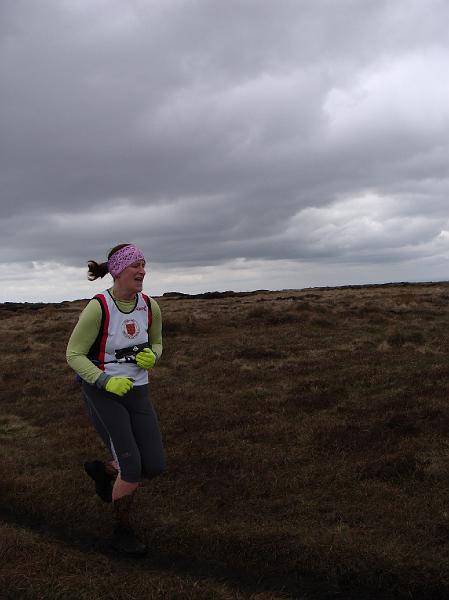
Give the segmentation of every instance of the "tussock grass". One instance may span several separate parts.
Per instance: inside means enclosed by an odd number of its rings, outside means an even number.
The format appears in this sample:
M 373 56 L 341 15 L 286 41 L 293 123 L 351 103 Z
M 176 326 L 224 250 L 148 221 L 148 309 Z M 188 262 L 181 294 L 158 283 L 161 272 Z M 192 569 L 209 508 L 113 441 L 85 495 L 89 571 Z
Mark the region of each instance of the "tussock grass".
M 35 435 L 37 428 L 31 425 L 21 418 L 16 415 L 7 415 L 0 415 L 0 439 L 4 439 L 9 437 L 16 439 L 20 437 L 24 437 L 26 438 Z
M 107 457 L 86 416 L 80 390 L 63 359 L 67 340 L 85 301 L 38 307 L 10 307 L 0 310 L 0 334 L 7 340 L 13 330 L 16 343 L 7 355 L 0 356 L 0 439 L 2 446 L 0 470 L 0 586 L 2 598 L 148 599 L 152 598 L 264 600 L 281 598 L 367 600 L 446 598 L 449 594 L 449 445 L 449 359 L 449 287 L 441 284 L 293 291 L 192 299 L 181 297 L 159 299 L 164 318 L 164 356 L 152 376 L 152 395 L 160 420 L 168 458 L 168 472 L 139 491 L 134 523 L 150 544 L 150 553 L 142 562 L 125 560 L 110 554 L 107 542 L 111 521 L 111 508 L 98 501 L 82 468 L 83 460 Z

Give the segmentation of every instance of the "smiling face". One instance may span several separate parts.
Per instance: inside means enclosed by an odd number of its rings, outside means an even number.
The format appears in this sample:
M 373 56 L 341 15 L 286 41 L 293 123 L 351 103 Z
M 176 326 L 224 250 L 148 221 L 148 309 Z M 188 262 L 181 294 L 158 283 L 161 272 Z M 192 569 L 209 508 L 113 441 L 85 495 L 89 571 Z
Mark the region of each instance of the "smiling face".
M 136 293 L 142 291 L 143 287 L 143 281 L 146 273 L 145 270 L 145 261 L 143 260 L 134 263 L 126 268 L 118 275 L 114 281 L 114 290 L 118 298 L 127 299 L 133 298 Z

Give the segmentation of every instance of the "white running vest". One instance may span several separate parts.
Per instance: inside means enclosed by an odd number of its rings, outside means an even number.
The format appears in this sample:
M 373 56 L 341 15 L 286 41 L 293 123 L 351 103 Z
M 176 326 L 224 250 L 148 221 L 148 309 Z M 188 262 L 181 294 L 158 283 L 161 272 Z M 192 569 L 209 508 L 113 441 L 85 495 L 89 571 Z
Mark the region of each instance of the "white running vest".
M 151 312 L 148 308 L 150 304 L 149 297 L 141 293 L 137 293 L 137 303 L 134 310 L 129 313 L 122 312 L 117 306 L 108 290 L 95 296 L 101 303 L 103 311 L 103 326 L 100 330 L 96 353 L 98 357 L 94 356 L 99 362 L 99 366 L 107 375 L 129 377 L 133 378 L 135 386 L 148 384 L 148 372 L 133 363 L 123 363 L 109 362 L 115 360 L 115 351 L 120 349 L 129 347 L 135 344 L 149 343 L 149 328 L 151 324 Z

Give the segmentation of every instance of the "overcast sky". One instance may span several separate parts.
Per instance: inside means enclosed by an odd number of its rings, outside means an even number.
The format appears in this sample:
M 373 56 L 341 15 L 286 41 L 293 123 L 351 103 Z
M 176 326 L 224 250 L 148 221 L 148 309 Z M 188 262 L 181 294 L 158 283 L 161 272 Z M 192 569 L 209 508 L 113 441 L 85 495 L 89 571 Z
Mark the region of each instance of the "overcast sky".
M 136 242 L 148 259 L 147 293 L 296 288 L 369 282 L 449 280 L 449 2 L 443 0 L 62 0 L 0 0 L 0 301 L 57 301 L 88 297 L 111 284 L 111 278 L 90 284 L 86 278 L 86 260 L 104 260 L 109 249 L 120 242 Z

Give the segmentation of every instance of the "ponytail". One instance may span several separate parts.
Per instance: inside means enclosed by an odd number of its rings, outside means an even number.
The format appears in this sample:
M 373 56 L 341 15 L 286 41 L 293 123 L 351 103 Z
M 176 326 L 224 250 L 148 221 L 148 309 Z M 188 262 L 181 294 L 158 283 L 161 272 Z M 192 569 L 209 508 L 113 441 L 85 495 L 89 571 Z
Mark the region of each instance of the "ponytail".
M 88 262 L 88 280 L 93 281 L 99 278 L 103 278 L 108 272 L 108 263 L 106 262 L 98 264 L 96 261 L 90 260 Z
M 99 264 L 93 260 L 88 260 L 88 280 L 93 281 L 99 278 L 102 278 L 109 272 L 108 267 L 108 262 L 104 262 Z M 122 248 L 131 244 L 125 243 L 114 247 L 108 254 L 108 259 L 110 259 L 113 254 Z

